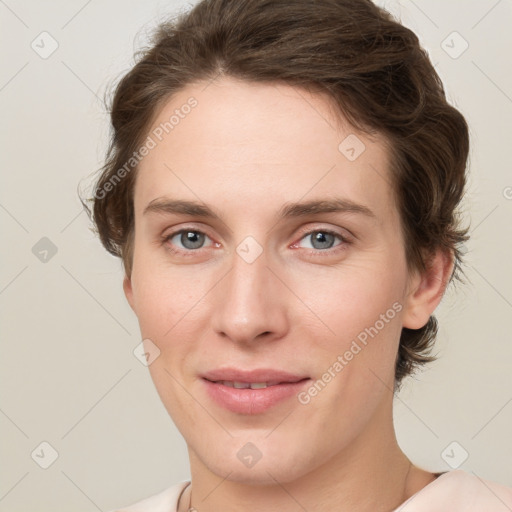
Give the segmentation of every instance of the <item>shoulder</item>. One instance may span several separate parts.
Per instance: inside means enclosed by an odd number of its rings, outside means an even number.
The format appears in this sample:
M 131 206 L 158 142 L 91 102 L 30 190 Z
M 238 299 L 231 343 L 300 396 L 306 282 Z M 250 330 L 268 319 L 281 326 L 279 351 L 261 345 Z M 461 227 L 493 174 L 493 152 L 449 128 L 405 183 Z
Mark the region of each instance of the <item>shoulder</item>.
M 179 497 L 184 489 L 189 485 L 190 481 L 182 481 L 154 495 L 137 502 L 131 505 L 111 511 L 109 512 L 176 512 Z
M 434 509 L 440 512 L 479 512 L 483 510 L 490 512 L 510 512 L 512 508 L 512 488 L 487 480 L 461 470 L 446 472 L 440 476 L 433 482 L 415 494 L 399 507 L 394 512 L 429 512 Z

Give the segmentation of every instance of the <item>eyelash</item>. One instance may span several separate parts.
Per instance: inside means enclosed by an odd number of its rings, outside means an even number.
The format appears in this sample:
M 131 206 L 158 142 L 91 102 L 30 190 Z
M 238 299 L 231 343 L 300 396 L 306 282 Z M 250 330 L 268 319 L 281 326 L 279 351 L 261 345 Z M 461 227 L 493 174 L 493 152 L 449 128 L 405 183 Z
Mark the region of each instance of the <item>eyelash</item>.
M 315 233 L 320 233 L 332 235 L 340 240 L 339 244 L 327 249 L 305 249 L 308 254 L 315 256 L 322 256 L 336 254 L 340 251 L 344 251 L 351 242 L 347 237 L 333 230 L 320 228 L 303 232 L 300 236 L 298 242 L 294 243 L 293 246 L 297 245 L 301 241 L 305 238 Z
M 327 229 L 314 229 L 302 233 L 298 241 L 291 246 L 295 246 L 306 237 L 316 233 L 322 233 L 332 235 L 342 241 L 339 244 L 327 249 L 306 249 L 309 255 L 320 256 L 328 254 L 332 255 L 333 254 L 346 249 L 351 242 L 348 238 L 335 231 Z M 191 232 L 201 234 L 209 238 L 205 232 L 191 227 L 189 228 L 185 227 L 166 235 L 162 237 L 162 244 L 166 244 L 166 248 L 172 253 L 187 256 L 192 256 L 196 253 L 201 251 L 204 247 L 196 249 L 176 249 L 168 242 L 177 235 L 184 233 Z

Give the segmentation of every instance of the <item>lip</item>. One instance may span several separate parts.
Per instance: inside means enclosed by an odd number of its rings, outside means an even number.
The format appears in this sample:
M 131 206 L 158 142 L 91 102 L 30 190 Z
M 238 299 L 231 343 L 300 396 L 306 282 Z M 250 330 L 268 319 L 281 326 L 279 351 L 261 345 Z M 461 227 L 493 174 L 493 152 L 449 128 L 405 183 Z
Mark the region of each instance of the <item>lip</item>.
M 307 384 L 311 380 L 308 376 L 293 374 L 282 370 L 266 369 L 257 369 L 245 371 L 230 368 L 208 371 L 201 376 L 208 395 L 215 403 L 228 410 L 235 413 L 250 415 L 261 414 L 280 403 L 298 394 Z M 274 384 L 262 389 L 239 389 L 226 386 L 221 381 L 232 381 L 248 383 L 265 382 Z
M 233 381 L 249 383 L 260 382 L 294 383 L 309 377 L 310 376 L 304 375 L 292 374 L 283 370 L 271 369 L 264 369 L 242 370 L 234 368 L 223 368 L 209 371 L 201 375 L 201 377 L 210 381 Z

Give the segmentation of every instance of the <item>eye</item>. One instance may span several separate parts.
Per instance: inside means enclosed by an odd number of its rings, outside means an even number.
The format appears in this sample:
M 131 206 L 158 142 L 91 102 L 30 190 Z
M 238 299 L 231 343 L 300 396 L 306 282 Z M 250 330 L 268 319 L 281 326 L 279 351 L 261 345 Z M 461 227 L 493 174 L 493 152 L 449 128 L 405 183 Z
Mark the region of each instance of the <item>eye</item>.
M 308 233 L 304 236 L 301 239 L 296 245 L 297 246 L 321 251 L 331 249 L 349 242 L 340 234 L 329 230 L 316 230 Z M 336 239 L 340 242 L 336 244 Z
M 208 236 L 200 231 L 189 229 L 183 229 L 165 236 L 165 241 L 171 245 L 177 247 L 177 251 L 191 251 L 203 248 L 206 241 L 211 241 Z M 212 242 L 208 245 L 213 245 Z

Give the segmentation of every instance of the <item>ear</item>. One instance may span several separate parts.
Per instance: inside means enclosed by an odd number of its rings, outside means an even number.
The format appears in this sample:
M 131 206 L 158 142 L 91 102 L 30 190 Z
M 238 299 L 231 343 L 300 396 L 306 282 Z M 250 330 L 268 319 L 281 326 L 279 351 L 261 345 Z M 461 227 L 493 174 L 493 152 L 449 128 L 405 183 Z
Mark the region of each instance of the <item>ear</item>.
M 132 310 L 135 312 L 134 304 L 133 293 L 131 278 L 129 277 L 125 274 L 125 276 L 123 280 L 123 288 L 125 296 Z
M 403 327 L 414 329 L 418 329 L 422 327 L 426 324 L 441 300 L 453 271 L 454 262 L 452 253 L 438 249 L 428 260 L 426 264 L 426 270 L 421 272 L 418 270 L 410 277 L 403 317 Z

